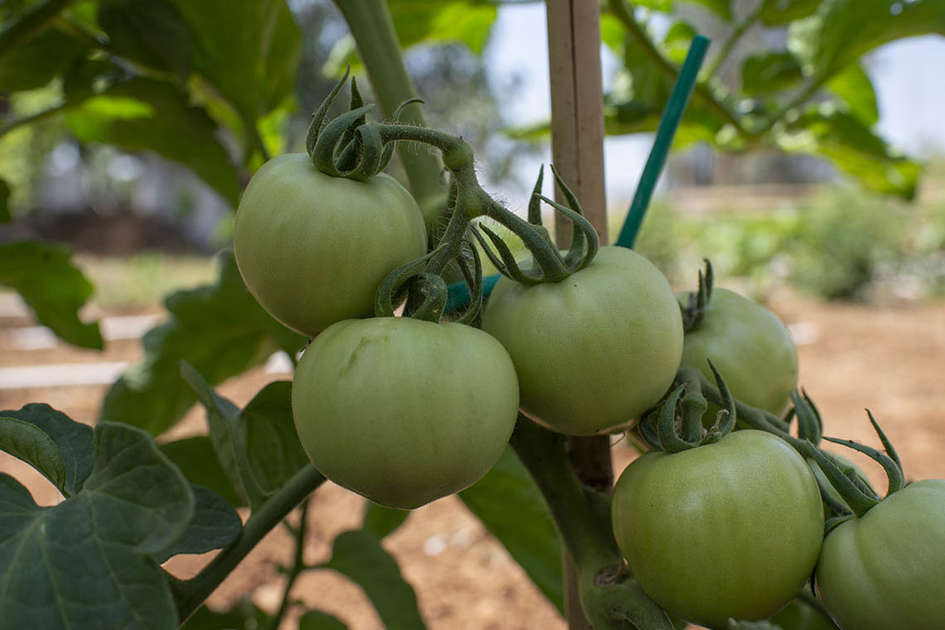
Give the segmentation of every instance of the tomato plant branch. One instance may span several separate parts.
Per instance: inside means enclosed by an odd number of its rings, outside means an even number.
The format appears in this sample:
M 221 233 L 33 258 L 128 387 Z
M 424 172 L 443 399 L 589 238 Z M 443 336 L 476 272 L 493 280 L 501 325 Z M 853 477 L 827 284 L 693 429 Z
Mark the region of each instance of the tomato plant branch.
M 724 41 L 718 53 L 704 72 L 704 77 L 708 79 L 716 76 L 719 70 L 737 44 L 748 30 L 760 19 L 761 13 L 765 3 L 760 1 L 756 8 L 737 23 Z
M 376 96 L 385 115 L 391 117 L 396 109 L 406 101 L 418 98 L 406 69 L 387 3 L 382 0 L 335 0 L 335 4 L 343 15 L 356 42 L 358 51 L 366 69 Z M 438 156 L 429 152 L 412 150 L 406 147 L 398 147 L 398 154 L 406 172 L 411 191 L 424 211 L 425 216 L 430 217 L 425 206 L 443 198 L 445 193 L 440 177 L 442 166 Z M 403 108 L 402 121 L 418 126 L 424 126 L 423 112 L 419 104 L 412 104 Z
M 54 106 L 14 119 L 0 127 L 0 138 L 20 127 L 38 122 L 52 117 L 72 107 L 75 103 L 65 101 Z
M 171 587 L 178 610 L 179 619 L 182 623 L 193 613 L 257 544 L 301 502 L 324 482 L 325 478 L 311 465 L 306 465 L 289 480 L 284 487 L 265 501 L 262 506 L 250 516 L 237 539 L 220 553 L 194 577 L 187 580 L 171 579 Z
M 678 76 L 679 70 L 674 63 L 661 52 L 650 38 L 641 24 L 636 21 L 624 0 L 609 0 L 609 9 L 624 26 L 628 32 L 654 61 L 661 71 L 674 79 Z M 742 137 L 751 139 L 757 135 L 745 128 L 741 121 L 713 92 L 711 88 L 707 83 L 700 81 L 694 86 L 694 92 L 698 98 L 721 117 L 724 121 L 732 126 Z
M 566 549 L 578 566 L 582 607 L 595 628 L 629 630 L 636 627 L 651 630 L 671 630 L 673 626 L 666 615 L 639 587 L 627 571 L 615 542 L 609 520 L 609 498 L 583 487 L 568 462 L 567 439 L 564 435 L 546 430 L 520 414 L 510 444 L 535 481 L 547 503 Z
M 579 479 L 568 464 L 566 444 L 567 439 L 564 435 L 544 429 L 520 414 L 515 430 L 510 440 L 510 444 L 535 481 L 547 502 L 565 545 L 576 562 L 581 566 L 594 565 L 621 564 L 620 555 L 608 524 L 594 518 L 589 501 Z
M 280 624 L 289 607 L 289 596 L 297 578 L 305 569 L 304 555 L 305 539 L 307 532 L 309 499 L 305 499 L 300 506 L 299 524 L 290 530 L 295 539 L 295 550 L 293 562 L 287 573 L 287 579 L 279 609 L 267 625 L 268 630 L 278 630 Z
M 761 135 L 772 129 L 775 125 L 786 117 L 788 113 L 802 105 L 812 98 L 817 91 L 822 87 L 829 77 L 828 73 L 822 73 L 809 79 L 805 86 L 791 99 L 776 111 L 755 131 L 756 135 Z
M 33 36 L 48 26 L 58 15 L 72 4 L 73 0 L 46 0 L 48 1 L 25 13 L 21 18 L 0 31 L 0 60 L 17 45 Z
M 534 258 L 534 264 L 527 270 L 522 270 L 501 239 L 486 227 L 481 226 L 498 250 L 501 260 L 492 253 L 480 236 L 480 240 L 490 258 L 503 273 L 524 284 L 559 281 L 590 263 L 598 251 L 599 239 L 594 228 L 583 216 L 577 199 L 553 168 L 556 183 L 572 207 L 568 207 L 533 193 L 571 221 L 575 229 L 569 252 L 563 257 L 548 238 L 545 228 L 522 219 L 491 198 L 481 187 L 476 176 L 473 149 L 464 139 L 438 130 L 399 123 L 367 123 L 365 117 L 372 107 L 363 105 L 352 82 L 352 108 L 323 125 L 325 114 L 348 77 L 344 77 L 315 112 L 306 142 L 312 162 L 319 171 L 334 177 L 345 177 L 363 181 L 383 169 L 390 155 L 390 147 L 397 142 L 418 142 L 434 147 L 441 152 L 444 164 L 451 174 L 451 190 L 448 197 L 452 222 L 465 221 L 482 216 L 488 216 L 508 228 L 521 239 Z M 441 265 L 457 256 L 462 245 L 460 223 L 455 223 L 444 251 L 437 253 L 434 266 Z

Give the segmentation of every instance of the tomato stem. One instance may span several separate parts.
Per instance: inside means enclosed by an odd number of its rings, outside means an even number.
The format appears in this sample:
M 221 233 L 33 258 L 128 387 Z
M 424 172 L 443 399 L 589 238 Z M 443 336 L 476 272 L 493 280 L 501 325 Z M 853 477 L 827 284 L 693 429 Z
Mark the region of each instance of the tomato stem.
M 299 471 L 275 494 L 270 497 L 250 516 L 237 539 L 221 552 L 193 578 L 181 580 L 169 576 L 172 592 L 177 605 L 179 620 L 183 624 L 255 546 L 298 505 L 326 480 L 312 465 L 307 465 Z
M 673 626 L 666 614 L 642 590 L 625 568 L 610 525 L 609 497 L 585 488 L 568 462 L 567 437 L 545 429 L 520 414 L 510 444 L 535 481 L 548 504 L 567 552 L 578 566 L 581 606 L 595 628 L 628 629 L 628 621 L 636 627 L 657 630 L 672 630 Z

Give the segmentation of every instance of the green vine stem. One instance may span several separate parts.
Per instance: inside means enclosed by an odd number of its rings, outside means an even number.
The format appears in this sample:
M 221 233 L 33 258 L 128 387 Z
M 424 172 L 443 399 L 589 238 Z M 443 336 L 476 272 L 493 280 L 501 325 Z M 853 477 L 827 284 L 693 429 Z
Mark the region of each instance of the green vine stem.
M 586 615 L 596 628 L 610 630 L 631 630 L 636 627 L 651 630 L 672 630 L 673 626 L 666 614 L 643 592 L 627 570 L 613 536 L 609 518 L 609 499 L 583 487 L 568 462 L 567 437 L 548 431 L 521 415 L 509 443 L 535 481 L 549 507 L 567 551 L 578 567 L 581 602 Z
M 446 246 L 430 261 L 436 274 L 450 261 L 459 256 L 467 227 L 472 219 L 485 216 L 497 221 L 518 236 L 532 255 L 535 263 L 527 269 L 520 268 L 511 253 L 498 236 L 484 226 L 480 226 L 499 251 L 499 258 L 480 240 L 492 260 L 503 273 L 524 284 L 560 281 L 590 263 L 598 251 L 599 241 L 595 228 L 583 217 L 576 198 L 553 168 L 556 181 L 572 208 L 537 195 L 571 221 L 574 228 L 570 251 L 563 257 L 555 245 L 551 243 L 545 229 L 510 212 L 483 190 L 477 178 L 472 147 L 463 139 L 438 130 L 394 122 L 366 122 L 366 115 L 373 106 L 363 106 L 352 81 L 352 109 L 325 123 L 327 111 L 347 79 L 347 74 L 325 99 L 315 113 L 306 138 L 306 145 L 314 167 L 327 175 L 364 181 L 384 168 L 391 144 L 409 142 L 425 144 L 439 150 L 451 178 L 448 199 L 450 218 L 446 238 L 435 244 Z
M 288 567 L 286 584 L 283 590 L 283 594 L 280 606 L 275 615 L 271 618 L 267 627 L 268 630 L 278 630 L 282 620 L 289 608 L 290 604 L 289 596 L 297 578 L 305 569 L 304 554 L 305 542 L 308 526 L 308 510 L 310 499 L 304 499 L 300 506 L 299 524 L 295 527 L 289 527 L 294 539 L 295 549 L 292 567 Z
M 190 617 L 252 549 L 300 503 L 324 482 L 325 478 L 311 465 L 307 465 L 299 471 L 275 494 L 250 516 L 237 539 L 220 553 L 194 577 L 187 580 L 180 580 L 169 576 L 172 591 L 177 607 L 180 624 Z
M 417 100 L 417 95 L 406 69 L 387 3 L 383 0 L 335 0 L 335 4 L 343 15 L 356 42 L 359 53 L 366 69 L 377 99 L 387 117 L 394 118 L 394 113 L 403 102 Z M 437 154 L 399 146 L 398 154 L 406 172 L 411 191 L 423 210 L 429 228 L 437 219 L 445 207 L 445 188 L 441 183 L 442 164 Z M 414 103 L 404 107 L 400 117 L 407 124 L 421 127 L 425 124 L 420 104 Z

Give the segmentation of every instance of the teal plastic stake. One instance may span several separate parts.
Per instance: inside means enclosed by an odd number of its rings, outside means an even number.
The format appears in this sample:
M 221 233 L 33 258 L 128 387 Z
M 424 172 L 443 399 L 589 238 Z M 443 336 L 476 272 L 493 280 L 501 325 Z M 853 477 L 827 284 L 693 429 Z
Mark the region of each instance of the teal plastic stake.
M 615 245 L 632 249 L 641 226 L 659 176 L 665 164 L 673 139 L 686 106 L 696 83 L 699 71 L 705 57 L 710 41 L 706 36 L 696 35 L 693 39 L 662 116 L 653 145 L 648 157 L 626 218 L 616 241 Z

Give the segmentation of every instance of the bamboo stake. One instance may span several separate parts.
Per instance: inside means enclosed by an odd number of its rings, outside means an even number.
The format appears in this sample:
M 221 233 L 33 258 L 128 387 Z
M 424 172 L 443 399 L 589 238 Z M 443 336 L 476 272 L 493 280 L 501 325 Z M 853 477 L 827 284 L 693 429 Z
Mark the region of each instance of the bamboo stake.
M 603 138 L 603 108 L 600 51 L 600 20 L 599 3 L 595 0 L 546 0 L 552 119 L 552 156 L 555 166 L 581 202 L 585 214 L 598 231 L 602 243 L 607 243 L 606 203 L 604 181 Z M 569 439 L 569 456 L 578 478 L 586 485 L 609 491 L 613 483 L 613 476 L 608 436 Z M 584 615 L 580 604 L 575 566 L 565 549 L 564 569 L 566 612 L 570 630 L 592 630 Z M 555 232 L 558 245 L 566 243 L 570 237 L 570 225 L 556 216 Z M 559 203 L 563 201 L 556 190 Z

